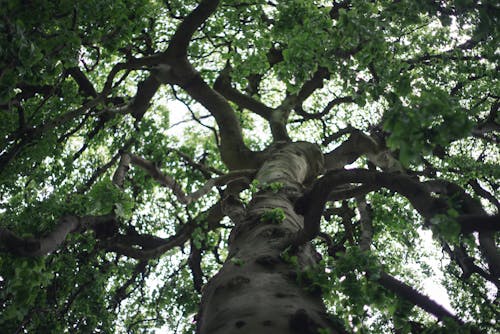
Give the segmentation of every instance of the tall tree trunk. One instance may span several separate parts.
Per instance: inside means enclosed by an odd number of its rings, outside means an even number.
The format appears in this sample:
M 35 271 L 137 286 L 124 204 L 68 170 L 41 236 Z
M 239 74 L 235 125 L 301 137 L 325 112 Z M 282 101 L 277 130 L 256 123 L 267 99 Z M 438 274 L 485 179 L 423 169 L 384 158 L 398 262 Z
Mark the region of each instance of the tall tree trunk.
M 322 328 L 328 333 L 340 333 L 328 319 L 320 292 L 307 290 L 297 279 L 300 271 L 316 264 L 318 260 L 318 255 L 311 244 L 304 245 L 293 251 L 298 263 L 294 265 L 283 259 L 282 253 L 293 238 L 303 228 L 303 217 L 294 212 L 294 201 L 302 194 L 307 183 L 315 178 L 323 167 L 323 158 L 318 146 L 305 142 L 299 142 L 285 145 L 277 149 L 262 166 L 256 176 L 260 189 L 254 196 L 231 233 L 228 259 L 217 275 L 213 277 L 203 289 L 197 332 L 202 334 L 263 333 L 283 334 L 296 333 L 306 334 L 319 333 Z M 284 220 L 280 219 L 280 212 L 285 214 Z

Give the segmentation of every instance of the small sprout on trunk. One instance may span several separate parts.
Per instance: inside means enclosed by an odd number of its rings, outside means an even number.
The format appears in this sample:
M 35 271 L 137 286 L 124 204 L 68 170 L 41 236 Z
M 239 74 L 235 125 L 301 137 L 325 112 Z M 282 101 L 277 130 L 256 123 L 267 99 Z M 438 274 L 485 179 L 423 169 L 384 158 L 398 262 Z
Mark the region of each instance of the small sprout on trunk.
M 272 182 L 268 184 L 266 184 L 262 187 L 264 191 L 265 190 L 270 190 L 274 193 L 278 193 L 283 187 L 285 185 L 281 182 Z
M 252 194 L 254 194 L 261 190 L 266 191 L 272 191 L 273 193 L 277 193 L 285 186 L 282 182 L 260 183 L 259 180 L 255 179 L 251 182 L 250 186 L 250 190 Z
M 242 259 L 234 257 L 234 258 L 231 259 L 231 261 L 234 265 L 238 266 L 242 266 L 244 263 L 244 261 Z
M 254 194 L 258 192 L 260 187 L 260 182 L 256 179 L 255 179 L 251 182 L 250 186 L 250 190 L 252 194 Z
M 283 222 L 286 218 L 286 214 L 282 208 L 274 208 L 274 209 L 266 211 L 265 211 L 261 217 L 261 222 L 269 222 L 279 224 Z

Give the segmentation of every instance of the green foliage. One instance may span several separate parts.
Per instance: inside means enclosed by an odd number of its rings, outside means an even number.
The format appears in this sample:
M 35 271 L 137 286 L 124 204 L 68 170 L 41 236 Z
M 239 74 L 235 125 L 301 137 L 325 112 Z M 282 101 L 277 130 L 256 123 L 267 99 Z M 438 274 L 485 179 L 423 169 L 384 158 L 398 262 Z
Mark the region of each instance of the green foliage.
M 260 181 L 256 179 L 255 179 L 251 182 L 250 186 L 250 190 L 253 195 L 259 191 L 270 191 L 274 193 L 278 193 L 284 186 L 283 182 L 260 183 Z
M 250 190 L 252 194 L 258 193 L 260 185 L 260 181 L 256 179 L 254 179 L 250 184 Z
M 321 291 L 321 293 L 328 293 L 331 286 L 330 275 L 327 269 L 327 265 L 326 261 L 322 260 L 313 266 L 304 266 L 299 262 L 299 258 L 295 255 L 290 255 L 291 247 L 287 247 L 280 255 L 281 259 L 286 263 L 290 265 L 296 273 L 296 283 L 301 286 L 307 291 L 314 293 Z
M 3 256 L 0 260 L 0 271 L 5 285 L 0 292 L 0 298 L 3 300 L 10 299 L 11 303 L 2 305 L 2 317 L 0 317 L 0 328 L 8 328 L 23 319 L 33 305 L 43 297 L 41 293 L 43 288 L 48 286 L 54 274 L 46 271 L 45 259 L 31 259 L 15 258 L 8 256 Z
M 445 240 L 452 244 L 457 245 L 459 240 L 459 235 L 461 227 L 459 223 L 456 220 L 459 214 L 456 210 L 450 209 L 447 214 L 438 214 L 434 216 L 431 220 L 431 228 L 434 228 L 438 235 L 442 236 Z
M 286 215 L 283 209 L 281 208 L 273 208 L 275 209 L 268 210 L 263 213 L 260 219 L 261 222 L 268 223 L 280 224 L 286 219 Z
M 191 237 L 193 243 L 197 249 L 202 249 L 204 243 L 205 243 L 209 240 L 208 237 L 208 224 L 206 220 L 206 217 L 202 214 L 200 214 L 196 219 L 195 221 L 197 225 L 193 231 Z
M 387 140 L 388 146 L 394 150 L 399 150 L 399 159 L 406 166 L 413 162 L 417 162 L 418 158 L 423 155 L 430 155 L 436 146 L 446 146 L 451 142 L 465 136 L 471 128 L 472 125 L 465 111 L 459 105 L 449 98 L 448 94 L 441 90 L 437 89 L 431 91 L 423 91 L 417 96 L 411 96 L 412 107 L 405 106 L 400 100 L 396 98 L 395 102 L 388 114 L 383 127 L 392 134 Z
M 283 188 L 284 184 L 281 182 L 272 182 L 268 184 L 264 184 L 262 188 L 264 189 L 262 190 L 269 190 L 275 193 L 277 193 Z
M 131 217 L 134 204 L 133 200 L 130 196 L 113 185 L 110 179 L 106 179 L 95 184 L 86 198 L 88 202 L 86 203 L 85 208 L 86 214 L 95 215 L 100 215 L 114 212 L 119 218 L 127 219 Z
M 55 79 L 66 69 L 77 65 L 80 51 L 85 50 L 88 63 L 96 62 L 99 57 L 107 57 L 126 45 L 144 28 L 147 22 L 143 15 L 155 8 L 151 3 L 132 0 L 124 0 L 111 3 L 105 3 L 98 1 L 75 2 L 65 1 L 54 3 L 50 1 L 39 1 L 35 4 L 27 4 L 21 1 L 8 1 L 3 9 L 0 39 L 0 68 L 6 68 L 0 81 L 0 103 L 4 103 L 15 95 L 14 89 L 18 83 L 34 85 L 53 84 Z M 96 44 L 102 48 L 99 53 L 94 52 Z M 130 20 L 134 20 L 134 24 L 129 24 Z M 112 27 L 111 31 L 107 28 Z
M 244 263 L 244 261 L 243 260 L 239 258 L 234 257 L 229 261 L 235 265 L 241 267 Z
M 325 45 L 320 41 L 329 39 L 327 33 L 331 24 L 326 12 L 328 11 L 319 9 L 312 2 L 297 0 L 282 2 L 278 5 L 279 14 L 276 20 L 273 32 L 276 36 L 278 41 L 288 46 L 283 52 L 284 62 L 277 65 L 277 76 L 286 83 L 289 90 L 296 93 L 301 84 L 306 80 L 310 78 L 311 73 L 317 69 L 317 62 L 326 54 Z
M 359 249 L 359 247 L 349 247 L 336 261 L 336 270 L 346 273 L 357 269 L 360 270 L 365 270 L 369 272 L 373 275 L 375 279 L 379 277 L 378 272 L 380 269 L 380 265 L 375 257 L 369 252 L 364 252 Z

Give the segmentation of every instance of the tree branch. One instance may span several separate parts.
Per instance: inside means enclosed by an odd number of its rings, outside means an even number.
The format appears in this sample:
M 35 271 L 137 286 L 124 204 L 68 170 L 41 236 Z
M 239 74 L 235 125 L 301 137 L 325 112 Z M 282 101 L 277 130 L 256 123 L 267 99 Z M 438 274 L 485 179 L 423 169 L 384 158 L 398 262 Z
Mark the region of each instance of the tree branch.
M 390 291 L 405 299 L 441 320 L 446 317 L 453 319 L 463 326 L 464 322 L 462 321 L 443 307 L 428 297 L 424 295 L 410 286 L 402 282 L 390 275 L 382 271 L 377 282 Z
M 491 216 L 483 214 L 484 215 L 465 214 L 458 217 L 457 220 L 461 227 L 461 232 L 465 234 L 475 232 L 493 232 L 500 231 L 500 214 L 495 215 Z
M 78 85 L 79 86 L 79 90 L 86 96 L 95 97 L 93 98 L 97 97 L 97 93 L 93 85 L 81 70 L 77 67 L 73 67 L 66 70 L 68 74 L 72 76 L 75 81 Z
M 338 105 L 346 103 L 353 103 L 354 99 L 350 96 L 345 96 L 343 97 L 338 97 L 333 99 L 325 106 L 321 112 L 317 113 L 310 113 L 305 111 L 301 106 L 297 107 L 294 109 L 296 113 L 300 116 L 301 116 L 306 120 L 316 119 L 320 119 L 324 116 L 329 113 L 332 108 Z
M 229 73 L 229 67 L 225 70 L 221 71 L 220 75 L 216 80 L 214 84 L 214 88 L 217 92 L 221 93 L 224 97 L 233 102 L 237 104 L 240 108 L 248 110 L 256 114 L 269 121 L 272 113 L 274 109 L 267 106 L 261 102 L 252 98 L 252 97 L 247 95 L 240 92 L 236 89 L 232 87 L 231 83 L 231 79 Z
M 436 214 L 446 214 L 449 206 L 445 200 L 432 196 L 425 185 L 401 173 L 388 173 L 357 169 L 351 170 L 337 170 L 326 173 L 324 177 L 316 181 L 311 190 L 296 202 L 295 208 L 298 213 L 304 215 L 304 228 L 295 235 L 294 245 L 299 245 L 313 239 L 320 230 L 320 219 L 331 190 L 340 185 L 348 183 L 360 183 L 380 186 L 396 192 L 406 197 L 417 211 L 427 220 L 431 220 Z M 458 217 L 457 222 L 464 225 L 463 230 L 467 231 L 471 229 L 484 229 L 479 234 L 480 247 L 487 262 L 490 272 L 495 278 L 499 278 L 500 258 L 490 229 L 498 230 L 498 221 L 497 216 L 491 217 L 483 214 L 482 223 L 477 223 L 478 216 L 474 216 L 475 223 L 471 223 L 472 219 L 468 215 Z M 464 206 L 468 206 L 465 213 L 482 211 L 481 206 L 474 201 L 463 200 Z M 447 191 L 453 191 L 457 195 L 456 185 L 449 183 Z
M 44 256 L 57 250 L 61 243 L 64 242 L 68 235 L 72 233 L 82 232 L 88 229 L 94 230 L 97 238 L 107 237 L 115 233 L 117 229 L 117 222 L 113 214 L 101 216 L 87 216 L 81 217 L 70 215 L 64 216 L 60 218 L 54 230 L 44 237 L 36 238 L 21 238 L 7 228 L 0 228 L 0 249 L 19 256 L 33 257 Z
M 479 242 L 480 248 L 488 264 L 488 267 L 492 275 L 496 278 L 500 278 L 500 254 L 497 248 L 493 231 L 498 230 L 499 220 L 494 216 L 489 218 L 479 202 L 466 193 L 464 189 L 454 183 L 443 180 L 432 180 L 425 183 L 426 187 L 434 192 L 443 194 L 448 197 L 458 202 L 465 217 L 458 217 L 457 222 L 465 224 L 461 227 L 464 231 L 479 230 Z M 479 219 L 480 215 L 484 218 Z M 469 218 L 471 214 L 473 218 Z
M 216 9 L 220 1 L 218 0 L 203 0 L 192 12 L 183 19 L 171 40 L 169 46 L 164 54 L 168 58 L 182 58 L 187 56 L 187 51 L 189 43 L 193 35 L 199 28 Z
M 193 241 L 191 241 L 190 246 L 191 250 L 190 251 L 190 255 L 188 259 L 188 264 L 191 270 L 193 278 L 193 283 L 195 290 L 200 294 L 202 289 L 203 283 L 203 272 L 201 268 L 201 261 L 202 257 L 201 250 L 195 246 Z
M 365 197 L 357 197 L 357 205 L 360 216 L 361 235 L 359 243 L 359 247 L 361 251 L 370 251 L 370 247 L 372 242 L 373 235 L 372 216 L 372 211 L 370 205 L 366 201 Z
M 357 160 L 360 156 L 364 155 L 375 165 L 385 171 L 392 172 L 403 172 L 404 170 L 400 163 L 383 144 L 369 136 L 358 130 L 349 126 L 345 129 L 340 130 L 338 133 L 331 136 L 325 140 L 325 145 L 326 144 L 334 140 L 347 133 L 350 133 L 350 137 L 334 150 L 324 155 L 325 159 L 325 166 L 327 170 L 341 169 L 346 165 L 352 163 Z
M 195 219 L 189 223 L 182 225 L 176 234 L 166 239 L 161 238 L 149 235 L 132 234 L 126 235 L 119 235 L 101 242 L 100 247 L 108 251 L 115 252 L 135 259 L 142 260 L 157 258 L 173 248 L 183 246 L 191 237 L 192 233 L 197 225 Z M 208 223 L 208 230 L 213 230 L 224 216 L 219 201 L 207 210 L 200 214 Z
M 188 204 L 193 202 L 210 192 L 213 187 L 221 187 L 234 180 L 244 176 L 253 176 L 257 171 L 253 169 L 237 170 L 229 172 L 226 174 L 210 179 L 199 189 L 191 194 L 187 194 L 182 190 L 182 186 L 173 178 L 170 175 L 162 173 L 160 169 L 153 163 L 136 155 L 127 153 L 123 154 L 118 167 L 113 177 L 113 181 L 117 186 L 122 187 L 124 174 L 128 168 L 130 163 L 140 167 L 150 175 L 154 179 L 164 186 L 170 188 L 181 204 Z
M 337 186 L 349 183 L 363 183 L 361 184 L 383 187 L 396 192 L 406 197 L 418 212 L 426 219 L 430 219 L 436 214 L 445 213 L 448 208 L 447 203 L 441 199 L 433 197 L 424 185 L 408 176 L 398 173 L 379 172 L 360 169 L 354 169 L 350 170 L 336 170 L 328 172 L 322 178 L 317 180 L 311 189 L 301 198 L 296 203 L 295 208 L 297 212 L 304 215 L 306 230 L 308 224 L 317 225 L 318 227 L 310 228 L 311 231 L 318 229 L 320 220 L 324 206 L 332 190 Z M 460 223 L 469 224 L 470 220 L 467 216 L 463 218 L 458 218 Z M 309 234 L 301 238 L 305 241 L 312 239 L 315 235 Z M 495 222 L 494 218 L 483 217 L 484 221 Z M 470 228 L 467 224 L 465 229 Z M 484 226 L 489 226 L 486 222 Z
M 500 201 L 494 196 L 489 192 L 482 187 L 476 179 L 471 179 L 468 183 L 472 188 L 477 195 L 486 199 L 492 203 L 497 208 L 497 212 L 500 213 Z
M 144 274 L 147 264 L 147 260 L 142 260 L 137 263 L 133 271 L 130 276 L 125 283 L 115 290 L 114 294 L 110 301 L 109 310 L 115 311 L 118 306 L 124 298 L 125 299 L 128 295 L 127 290 L 135 281 L 140 274 Z
M 342 135 L 347 132 L 351 133 L 350 137 L 334 150 L 324 155 L 325 161 L 325 168 L 328 170 L 342 169 L 345 165 L 350 164 L 357 160 L 362 155 L 368 152 L 373 152 L 377 149 L 376 142 L 358 130 L 350 128 L 344 131 L 339 131 Z M 328 139 L 332 140 L 334 139 L 330 138 Z
M 226 99 L 220 94 L 214 90 L 204 81 L 199 73 L 186 61 L 182 61 L 182 63 L 177 63 L 175 69 L 175 77 L 187 79 L 178 83 L 189 95 L 204 106 L 214 117 L 220 130 L 221 144 L 220 150 L 223 161 L 230 169 L 235 169 L 256 168 L 262 163 L 262 154 L 250 151 L 243 141 L 242 130 L 238 119 L 233 109 Z

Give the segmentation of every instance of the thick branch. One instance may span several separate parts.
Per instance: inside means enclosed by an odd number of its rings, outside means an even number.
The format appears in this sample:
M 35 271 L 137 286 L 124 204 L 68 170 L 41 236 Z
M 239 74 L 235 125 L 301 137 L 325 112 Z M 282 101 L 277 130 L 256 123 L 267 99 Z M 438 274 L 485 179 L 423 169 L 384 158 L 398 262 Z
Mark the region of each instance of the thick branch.
M 196 227 L 196 219 L 191 222 L 183 225 L 176 234 L 166 239 L 161 238 L 149 235 L 132 234 L 126 235 L 119 235 L 101 242 L 101 247 L 107 251 L 115 252 L 135 259 L 144 260 L 157 258 L 173 248 L 183 246 L 191 237 L 192 233 Z M 208 223 L 208 230 L 213 230 L 224 216 L 222 212 L 220 201 L 201 214 Z
M 349 132 L 351 136 L 338 147 L 325 155 L 325 165 L 327 170 L 341 169 L 346 165 L 354 162 L 362 155 L 366 155 L 369 161 L 383 170 L 389 172 L 403 171 L 404 170 L 400 163 L 382 143 L 378 142 L 370 136 L 365 134 L 362 131 L 349 127 L 325 139 L 324 144 L 327 144 L 332 141 Z
M 352 170 L 338 170 L 329 172 L 315 183 L 311 190 L 296 203 L 296 211 L 304 216 L 304 229 L 297 234 L 294 244 L 298 245 L 308 241 L 316 236 L 320 228 L 320 219 L 326 202 L 331 191 L 337 186 L 349 183 L 360 183 L 368 185 L 377 185 L 396 192 L 406 197 L 417 211 L 428 221 L 437 214 L 446 214 L 449 207 L 446 201 L 432 196 L 425 185 L 401 173 L 388 173 L 357 169 Z M 483 215 L 482 219 L 483 223 L 477 223 L 477 215 L 475 219 L 476 223 L 470 223 L 472 219 L 468 215 L 458 217 L 457 222 L 464 225 L 462 230 L 467 231 L 471 229 L 486 229 L 479 233 L 479 241 L 484 255 L 488 263 L 490 271 L 495 277 L 499 277 L 500 258 L 491 232 L 492 227 L 495 231 L 498 225 L 496 217 L 490 217 Z M 474 208 L 478 205 L 473 201 L 463 200 L 464 207 L 470 206 L 467 212 L 478 212 Z M 453 184 L 446 184 L 454 189 Z
M 157 55 L 140 59 L 133 59 L 126 63 L 122 64 L 117 64 L 110 73 L 106 82 L 103 93 L 107 94 L 107 92 L 111 87 L 113 79 L 118 72 L 123 69 L 140 68 L 145 66 L 152 67 L 166 64 L 165 58 L 174 58 L 185 57 L 187 54 L 187 48 L 190 40 L 195 32 L 208 17 L 216 8 L 219 1 L 213 0 L 205 0 L 192 12 L 183 20 L 173 37 L 167 49 L 161 57 Z M 156 73 L 152 73 L 149 77 L 139 83 L 136 94 L 131 103 L 121 108 L 121 112 L 127 112 L 134 116 L 135 120 L 140 120 L 149 107 L 151 100 L 161 85 L 161 81 Z
M 311 113 L 307 112 L 300 107 L 295 107 L 295 112 L 302 117 L 307 120 L 316 119 L 320 119 L 330 112 L 332 108 L 338 105 L 345 103 L 353 103 L 354 99 L 350 96 L 346 96 L 342 97 L 338 97 L 333 99 L 325 106 L 321 112 L 317 113 Z
M 111 235 L 116 231 L 117 225 L 114 215 L 94 216 L 89 216 L 79 217 L 71 215 L 67 215 L 60 218 L 57 225 L 54 230 L 44 237 L 36 238 L 21 238 L 11 231 L 5 228 L 0 228 L 0 249 L 4 250 L 19 256 L 35 257 L 39 256 L 43 256 L 53 252 L 62 244 L 70 233 L 82 232 L 89 228 L 96 232 L 96 237 L 103 237 Z
M 236 89 L 232 87 L 229 73 L 223 70 L 217 79 L 214 84 L 214 89 L 220 93 L 226 98 L 231 101 L 237 104 L 241 108 L 246 109 L 256 114 L 269 121 L 272 113 L 273 109 L 267 106 L 261 102 L 247 95 L 242 93 Z
M 106 240 L 101 243 L 101 247 L 107 251 L 116 253 L 140 260 L 144 260 L 157 258 L 166 252 L 176 247 L 181 246 L 189 239 L 190 235 L 194 229 L 194 227 L 190 225 L 185 225 L 177 234 L 169 238 L 164 239 L 148 235 L 120 235 L 108 240 Z M 139 248 L 133 246 L 135 246 L 142 246 Z
M 375 152 L 377 148 L 376 142 L 361 132 L 361 131 L 349 129 L 350 137 L 334 150 L 324 155 L 325 159 L 325 167 L 327 170 L 342 169 L 345 165 L 350 164 L 357 160 L 362 155 L 368 152 Z
M 122 188 L 123 188 L 123 184 L 127 173 L 128 172 L 131 159 L 129 154 L 122 154 L 120 159 L 119 164 L 112 178 L 112 183 L 116 185 L 117 187 Z
M 79 86 L 79 90 L 86 96 L 97 97 L 97 93 L 93 85 L 81 70 L 77 67 L 72 67 L 74 68 L 67 69 L 68 74 L 70 74 L 78 85 Z
M 327 68 L 320 67 L 313 75 L 309 80 L 304 83 L 300 90 L 296 95 L 295 106 L 302 105 L 302 103 L 318 89 L 323 87 L 324 81 L 330 78 L 330 73 Z M 283 102 L 286 103 L 288 102 Z
M 225 98 L 210 87 L 194 69 L 191 65 L 186 63 L 183 68 L 185 74 L 181 77 L 191 78 L 190 80 L 181 84 L 181 87 L 193 98 L 204 106 L 214 117 L 220 130 L 221 142 L 221 155 L 223 160 L 230 169 L 234 169 L 257 168 L 261 163 L 259 155 L 249 150 L 244 143 L 241 129 L 239 121 L 233 109 Z
M 351 170 L 336 170 L 326 173 L 324 177 L 318 180 L 307 194 L 296 202 L 296 208 L 297 212 L 304 214 L 306 229 L 308 224 L 317 225 L 318 227 L 310 229 L 315 231 L 319 228 L 319 224 L 324 206 L 329 197 L 331 191 L 338 186 L 349 183 L 363 183 L 361 184 L 383 187 L 396 192 L 406 197 L 420 214 L 426 219 L 430 219 L 436 214 L 446 212 L 448 206 L 443 200 L 433 197 L 423 184 L 405 175 L 398 173 L 379 172 L 359 169 L 353 169 Z M 316 235 L 309 235 L 304 239 L 309 240 Z M 464 222 L 469 221 L 464 218 Z
M 205 107 L 215 119 L 220 131 L 221 141 L 220 150 L 222 159 L 227 166 L 232 169 L 257 168 L 262 161 L 261 155 L 255 153 L 248 149 L 243 140 L 242 132 L 238 118 L 228 101 L 220 94 L 211 88 L 203 79 L 200 74 L 192 65 L 187 58 L 187 48 L 192 37 L 195 32 L 215 10 L 219 2 L 215 0 L 203 0 L 196 9 L 187 16 L 179 26 L 167 49 L 162 55 L 162 61 L 152 69 L 152 77 L 159 82 L 177 85 L 184 89 L 191 97 Z
M 466 214 L 458 217 L 456 221 L 460 224 L 462 233 L 483 232 L 491 232 L 500 231 L 500 214 L 495 215 L 491 216 L 485 215 L 480 215 Z
M 237 104 L 241 108 L 246 109 L 260 116 L 269 122 L 270 127 L 273 138 L 276 141 L 290 141 L 286 128 L 286 117 L 283 116 L 289 113 L 278 108 L 274 109 L 269 107 L 263 103 L 251 97 L 240 92 L 231 86 L 230 77 L 227 71 L 222 71 L 221 75 L 219 76 L 214 85 L 214 88 L 229 100 Z
M 463 324 L 463 322 L 443 307 L 428 297 L 422 294 L 410 286 L 402 282 L 390 275 L 382 271 L 380 277 L 377 281 L 379 283 L 384 287 L 399 296 L 411 302 L 441 320 L 446 317 L 453 319 L 460 324 Z
M 297 109 L 301 110 L 304 101 L 319 88 L 323 87 L 324 80 L 330 78 L 330 73 L 326 68 L 320 67 L 312 76 L 309 80 L 307 80 L 296 94 L 288 94 L 279 106 L 273 112 L 272 117 L 270 120 L 271 129 L 273 133 L 273 138 L 277 141 L 283 140 L 290 141 L 286 128 L 286 124 L 290 113 L 292 109 Z
M 141 120 L 144 114 L 150 106 L 150 102 L 153 97 L 156 93 L 160 86 L 160 82 L 151 74 L 148 78 L 138 84 L 137 90 L 136 94 L 131 103 L 127 106 L 127 110 L 137 121 Z
M 215 10 L 220 2 L 219 0 L 203 0 L 190 14 L 183 19 L 171 40 L 168 48 L 165 53 L 167 57 L 179 58 L 187 56 L 187 51 L 189 43 L 193 35 Z
M 190 248 L 191 248 L 189 257 L 188 262 L 193 278 L 193 284 L 196 291 L 200 294 L 203 284 L 203 272 L 201 268 L 201 261 L 202 257 L 201 250 L 197 248 L 193 241 L 191 241 Z

